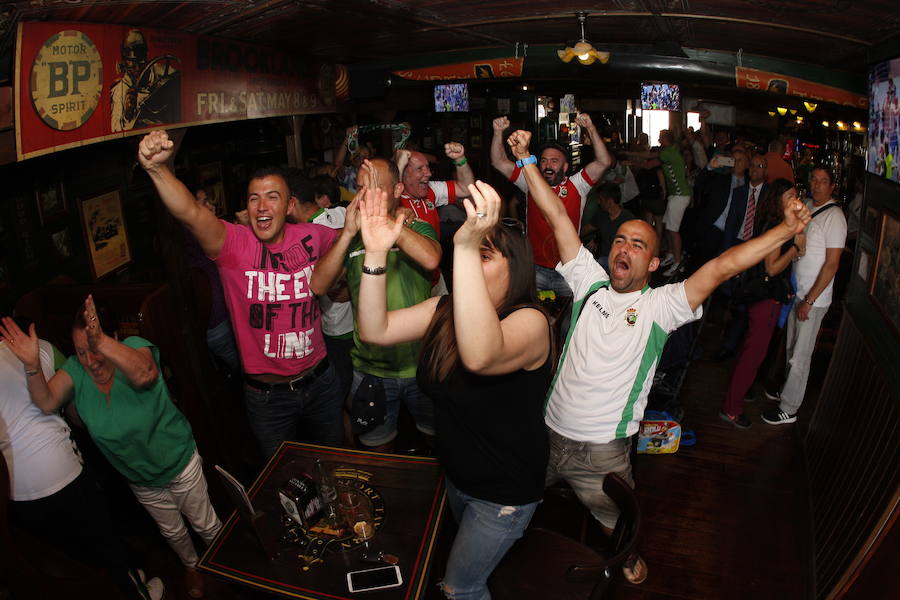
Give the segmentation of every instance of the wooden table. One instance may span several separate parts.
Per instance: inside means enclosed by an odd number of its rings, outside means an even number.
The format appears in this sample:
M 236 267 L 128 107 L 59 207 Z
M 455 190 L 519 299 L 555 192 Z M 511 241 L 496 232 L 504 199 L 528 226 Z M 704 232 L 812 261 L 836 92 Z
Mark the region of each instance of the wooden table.
M 259 533 L 257 537 L 247 515 L 235 510 L 197 565 L 199 569 L 223 578 L 285 597 L 318 600 L 365 598 L 375 600 L 410 600 L 424 597 L 429 568 L 440 523 L 445 511 L 444 481 L 436 459 L 377 453 L 289 442 L 285 442 L 269 461 L 248 491 L 255 510 L 262 515 L 253 520 Z M 308 564 L 300 555 L 309 555 L 309 545 L 302 546 L 284 541 L 283 511 L 278 498 L 278 489 L 291 478 L 303 473 L 314 475 L 317 457 L 338 470 L 341 483 L 353 485 L 372 498 L 376 514 L 376 534 L 370 542 L 370 548 L 397 556 L 404 584 L 397 588 L 352 594 L 347 589 L 346 572 L 385 566 L 361 561 L 362 548 L 351 543 L 332 542 L 322 556 L 322 562 Z

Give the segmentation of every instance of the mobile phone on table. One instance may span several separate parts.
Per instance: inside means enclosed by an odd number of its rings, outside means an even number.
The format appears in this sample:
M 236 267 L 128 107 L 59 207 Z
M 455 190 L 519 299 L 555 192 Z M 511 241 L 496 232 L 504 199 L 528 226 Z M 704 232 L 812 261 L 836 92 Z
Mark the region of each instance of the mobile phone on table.
M 391 566 L 381 567 L 365 570 L 355 571 L 347 573 L 347 579 L 348 587 L 350 592 L 358 592 L 398 587 L 404 583 L 398 566 L 395 565 Z

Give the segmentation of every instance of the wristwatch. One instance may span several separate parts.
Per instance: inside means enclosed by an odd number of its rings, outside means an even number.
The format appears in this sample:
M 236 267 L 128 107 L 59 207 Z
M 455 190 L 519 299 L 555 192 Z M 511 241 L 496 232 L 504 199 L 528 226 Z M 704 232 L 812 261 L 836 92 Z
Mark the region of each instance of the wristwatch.
M 536 164 L 537 160 L 536 156 L 532 154 L 528 157 L 521 159 L 516 160 L 516 166 L 522 169 L 525 165 L 532 164 Z

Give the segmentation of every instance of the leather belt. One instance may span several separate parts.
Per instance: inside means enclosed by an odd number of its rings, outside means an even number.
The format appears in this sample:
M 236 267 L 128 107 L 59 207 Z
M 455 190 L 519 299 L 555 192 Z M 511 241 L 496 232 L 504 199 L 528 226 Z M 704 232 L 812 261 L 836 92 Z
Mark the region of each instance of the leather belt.
M 257 380 L 245 375 L 244 379 L 246 384 L 257 389 L 268 391 L 297 391 L 310 384 L 319 376 L 327 370 L 329 366 L 329 361 L 327 357 L 319 362 L 313 370 L 301 376 L 286 382 L 270 383 Z

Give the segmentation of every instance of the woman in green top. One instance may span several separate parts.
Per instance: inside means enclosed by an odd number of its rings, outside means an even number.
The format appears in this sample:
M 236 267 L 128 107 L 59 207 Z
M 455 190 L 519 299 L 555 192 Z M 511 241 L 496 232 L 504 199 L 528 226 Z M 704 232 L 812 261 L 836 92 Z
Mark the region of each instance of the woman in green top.
M 120 342 L 115 336 L 116 322 L 105 314 L 103 330 L 92 296 L 88 297 L 76 315 L 72 330 L 75 353 L 48 382 L 39 367 L 38 338 L 33 330 L 26 335 L 19 331 L 20 341 L 14 351 L 25 367 L 32 401 L 45 413 L 54 413 L 71 400 L 97 446 L 115 468 L 125 477 L 138 500 L 157 522 L 161 532 L 185 566 L 187 587 L 191 597 L 203 596 L 203 579 L 195 569 L 198 557 L 182 518 L 182 512 L 200 536 L 209 544 L 222 526 L 210 502 L 200 460 L 188 421 L 172 402 L 158 366 L 158 350 L 150 341 L 131 336 Z

